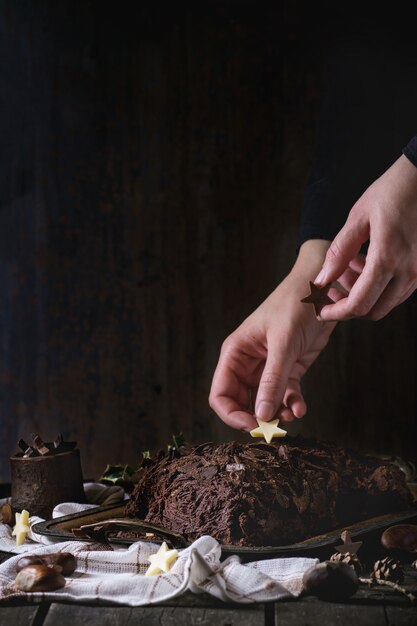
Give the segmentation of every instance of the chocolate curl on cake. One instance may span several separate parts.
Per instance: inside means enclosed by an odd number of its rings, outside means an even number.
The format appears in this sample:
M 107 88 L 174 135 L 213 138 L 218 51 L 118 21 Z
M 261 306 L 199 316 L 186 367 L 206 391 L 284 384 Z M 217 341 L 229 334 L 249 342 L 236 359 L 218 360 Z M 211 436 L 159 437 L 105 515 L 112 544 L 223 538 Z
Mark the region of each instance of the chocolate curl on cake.
M 137 483 L 124 510 L 128 517 L 148 521 L 183 534 L 189 542 L 205 534 L 212 536 L 224 546 L 282 546 L 301 541 L 337 528 L 348 530 L 354 523 L 384 514 L 406 510 L 412 505 L 412 495 L 406 484 L 405 476 L 398 467 L 333 444 L 298 436 L 288 438 L 285 444 L 245 443 L 233 441 L 221 444 L 207 443 L 194 447 L 183 447 L 179 458 L 153 457 L 148 466 L 139 468 Z M 344 533 L 340 540 L 334 540 L 337 550 L 351 552 L 360 546 L 359 539 Z

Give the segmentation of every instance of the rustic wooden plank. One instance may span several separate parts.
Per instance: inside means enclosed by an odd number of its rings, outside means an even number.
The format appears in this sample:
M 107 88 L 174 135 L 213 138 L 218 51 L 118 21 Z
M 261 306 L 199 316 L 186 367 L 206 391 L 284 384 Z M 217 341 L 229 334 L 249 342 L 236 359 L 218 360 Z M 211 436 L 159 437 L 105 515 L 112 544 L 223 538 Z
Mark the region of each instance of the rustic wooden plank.
M 186 624 L 192 626 L 212 626 L 213 624 L 233 626 L 264 626 L 264 614 L 262 605 L 249 608 L 242 608 L 238 606 L 234 609 L 167 607 L 94 607 L 82 605 L 52 604 L 44 622 L 44 626 L 54 626 L 58 624 L 62 626 L 84 625 L 95 626 L 125 626 L 139 623 L 143 626 L 176 626 L 180 624 Z
M 151 3 L 129 3 L 122 12 L 101 10 L 99 28 L 95 10 L 86 4 L 76 10 L 68 0 L 59 4 L 46 0 L 44 10 L 37 12 L 28 4 L 7 1 L 1 14 L 0 51 L 6 113 L 1 116 L 6 158 L 1 164 L 4 207 L 0 215 L 2 330 L 0 345 L 2 390 L 0 476 L 9 477 L 9 456 L 20 438 L 37 431 L 46 439 L 60 432 L 79 441 L 85 475 L 99 476 L 108 462 L 139 463 L 142 450 L 166 445 L 172 433 L 182 429 L 190 442 L 243 436 L 214 418 L 206 400 L 222 340 L 275 286 L 277 269 L 284 275 L 295 256 L 294 244 L 297 213 L 303 191 L 296 180 L 306 172 L 313 128 L 310 104 L 315 98 L 310 79 L 291 90 L 287 84 L 299 71 L 281 49 L 287 34 L 281 7 L 262 10 L 255 21 L 252 9 L 210 5 L 203 14 L 176 4 L 157 15 Z
M 186 608 L 222 608 L 237 607 L 241 606 L 233 602 L 224 602 L 207 593 L 195 594 L 189 591 L 182 594 L 179 598 L 174 598 L 158 605 L 159 606 L 168 606 L 166 607 L 180 606 Z M 243 609 L 248 607 L 250 605 L 241 605 Z
M 76 624 L 80 626 L 120 626 L 138 623 L 144 626 L 156 626 L 160 623 L 160 619 L 163 614 L 165 609 L 156 607 L 147 608 L 114 607 L 112 606 L 106 607 L 53 603 L 50 608 L 45 620 L 43 626 L 54 626 L 59 623 L 62 626 L 72 626 Z
M 0 624 L 3 626 L 41 626 L 42 620 L 43 607 L 36 606 L 32 605 L 28 606 L 4 606 L 0 603 Z
M 387 622 L 388 626 L 416 626 L 417 622 L 417 606 L 399 607 L 394 607 L 390 606 L 386 608 L 386 612 Z
M 199 626 L 200 624 L 210 626 L 217 624 L 220 626 L 264 626 L 265 619 L 264 616 L 263 606 L 254 607 L 248 608 L 237 605 L 232 609 L 215 609 L 211 608 L 205 609 L 190 609 L 181 607 L 177 607 L 166 610 L 161 618 L 161 626 L 176 626 L 179 624 L 186 624 L 192 626 Z
M 323 626 L 323 624 L 342 626 L 384 626 L 386 623 L 385 615 L 383 606 L 376 606 L 366 605 L 358 606 L 353 604 L 325 602 L 312 598 L 307 598 L 301 601 L 276 603 L 275 608 L 276 623 L 280 626 Z
M 322 23 L 303 23 L 304 11 L 295 11 L 293 0 L 258 7 L 258 3 L 209 3 L 204 12 L 177 3 L 161 12 L 151 3 L 131 3 L 109 13 L 101 6 L 99 23 L 94 3 L 44 2 L 40 11 L 30 2 L 6 1 L 0 6 L 0 45 L 2 98 L 1 133 L 4 148 L 1 162 L 0 273 L 1 326 L 0 331 L 1 433 L 0 478 L 9 479 L 9 456 L 20 438 L 37 431 L 46 439 L 60 431 L 79 442 L 85 475 L 99 476 L 108 462 L 138 464 L 143 449 L 164 446 L 173 431 L 182 429 L 190 442 L 248 437 L 223 425 L 211 412 L 206 399 L 222 341 L 268 294 L 293 264 L 296 229 L 313 142 L 318 89 L 316 56 L 326 34 Z M 310 408 L 306 419 L 291 427 L 351 445 L 414 457 L 417 426 L 416 358 L 416 305 L 407 302 L 378 323 L 340 323 L 325 351 L 305 378 L 304 390 Z M 395 415 L 396 429 L 389 428 Z

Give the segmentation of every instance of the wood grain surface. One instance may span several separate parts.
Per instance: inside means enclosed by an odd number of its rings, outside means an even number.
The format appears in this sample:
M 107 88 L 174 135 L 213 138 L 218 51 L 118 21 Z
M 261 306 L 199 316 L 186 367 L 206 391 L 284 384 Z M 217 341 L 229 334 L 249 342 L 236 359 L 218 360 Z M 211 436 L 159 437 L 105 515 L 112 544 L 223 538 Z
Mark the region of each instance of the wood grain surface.
M 23 623 L 33 626 L 48 626 L 58 623 L 63 626 L 67 624 L 113 625 L 138 623 L 151 626 L 161 624 L 168 626 L 176 624 L 219 624 L 223 626 L 232 626 L 240 624 L 247 626 L 319 626 L 324 623 L 331 625 L 349 625 L 353 623 L 366 626 L 414 626 L 416 622 L 417 607 L 403 595 L 387 587 L 376 586 L 370 588 L 363 583 L 355 594 L 343 602 L 333 602 L 320 600 L 312 596 L 303 596 L 295 600 L 256 604 L 225 603 L 206 593 L 196 594 L 189 592 L 156 606 L 135 607 L 119 606 L 92 606 L 87 603 L 73 604 L 55 602 L 26 605 L 26 599 L 2 602 L 0 609 L 0 621 L 11 626 L 19 626 Z M 417 594 L 417 580 L 416 571 L 406 564 L 404 584 L 408 591 Z M 10 557 L 10 553 L 0 552 L 0 562 Z
M 79 442 L 85 477 L 99 477 L 108 462 L 137 465 L 143 450 L 167 445 L 173 432 L 182 431 L 190 443 L 248 437 L 225 426 L 210 409 L 207 399 L 222 340 L 269 294 L 295 261 L 295 239 L 305 183 L 313 147 L 317 102 L 320 91 L 321 26 L 316 23 L 314 35 L 294 0 L 274 4 L 213 2 L 203 11 L 179 3 L 163 9 L 162 3 L 126 3 L 109 11 L 92 3 L 0 1 L 0 148 L 0 480 L 9 481 L 9 458 L 19 439 L 36 432 L 48 441 L 60 433 Z M 348 322 L 339 325 L 328 347 L 305 378 L 304 389 L 309 405 L 307 417 L 294 428 L 364 450 L 399 454 L 416 461 L 416 305 L 410 300 L 380 322 Z

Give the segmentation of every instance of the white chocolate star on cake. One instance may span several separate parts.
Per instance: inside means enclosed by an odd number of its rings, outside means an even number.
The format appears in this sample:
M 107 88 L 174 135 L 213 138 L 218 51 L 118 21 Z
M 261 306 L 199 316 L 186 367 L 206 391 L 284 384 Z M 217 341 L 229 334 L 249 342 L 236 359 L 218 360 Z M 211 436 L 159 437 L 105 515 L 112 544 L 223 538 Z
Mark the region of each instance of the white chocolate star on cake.
M 264 437 L 267 443 L 270 443 L 274 437 L 285 437 L 288 432 L 278 427 L 279 420 L 277 419 L 268 422 L 260 419 L 256 418 L 259 426 L 249 432 L 252 437 Z
M 178 558 L 178 551 L 174 549 L 169 550 L 166 542 L 163 542 L 160 547 L 157 553 L 150 555 L 148 559 L 151 564 L 148 568 L 145 574 L 147 576 L 151 576 L 159 574 L 163 572 L 167 573 L 171 568 L 173 564 Z
M 16 537 L 16 545 L 18 546 L 23 544 L 25 540 L 26 536 L 30 532 L 29 517 L 29 513 L 27 510 L 23 509 L 21 513 L 16 512 L 15 517 L 16 523 L 11 534 Z

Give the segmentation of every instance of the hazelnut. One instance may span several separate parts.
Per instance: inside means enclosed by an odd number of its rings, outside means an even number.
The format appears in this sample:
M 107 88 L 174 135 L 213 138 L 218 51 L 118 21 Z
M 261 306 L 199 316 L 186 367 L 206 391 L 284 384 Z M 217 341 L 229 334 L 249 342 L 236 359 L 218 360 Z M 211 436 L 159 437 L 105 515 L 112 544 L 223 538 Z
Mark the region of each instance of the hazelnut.
M 32 565 L 28 565 L 18 572 L 14 584 L 15 588 L 27 592 L 45 592 L 52 591 L 64 587 L 66 582 L 64 577 L 62 576 L 60 567 L 51 567 L 40 564 L 36 564 Z
M 63 576 L 70 575 L 75 571 L 77 564 L 77 560 L 75 556 L 68 552 L 64 552 L 60 553 L 54 553 L 43 555 L 38 555 L 34 554 L 30 555 L 26 555 L 19 559 L 16 565 L 16 571 L 18 572 L 29 565 L 45 565 L 51 567 L 60 566 Z
M 384 547 L 388 549 L 392 549 L 403 550 L 409 552 L 417 552 L 417 525 L 409 524 L 399 524 L 388 527 L 381 535 L 381 542 Z

